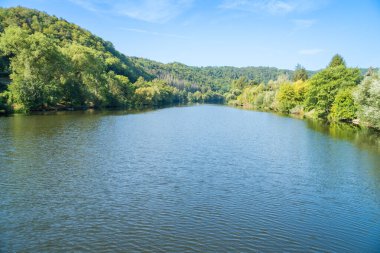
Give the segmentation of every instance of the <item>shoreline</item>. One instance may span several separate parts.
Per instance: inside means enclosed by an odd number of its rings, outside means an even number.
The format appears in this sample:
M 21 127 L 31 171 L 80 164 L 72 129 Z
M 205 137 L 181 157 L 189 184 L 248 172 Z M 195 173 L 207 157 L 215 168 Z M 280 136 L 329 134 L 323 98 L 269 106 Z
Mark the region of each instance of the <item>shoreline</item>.
M 62 112 L 68 112 L 103 111 L 128 111 L 134 113 L 144 112 L 152 110 L 182 106 L 203 105 L 221 105 L 239 109 L 254 111 L 259 112 L 271 113 L 276 115 L 281 116 L 302 120 L 308 120 L 317 121 L 325 125 L 337 124 L 341 124 L 358 128 L 371 130 L 380 135 L 380 129 L 379 129 L 362 124 L 361 125 L 359 120 L 355 119 L 351 121 L 345 121 L 331 122 L 327 120 L 318 118 L 307 117 L 307 113 L 302 114 L 282 113 L 271 110 L 263 110 L 257 109 L 251 106 L 243 105 L 234 105 L 226 103 L 176 103 L 172 104 L 150 106 L 148 105 L 138 106 L 125 106 L 105 107 L 83 106 L 70 107 L 50 108 L 43 109 L 39 110 L 35 110 L 27 112 L 8 112 L 5 110 L 0 110 L 0 117 L 9 117 L 15 115 L 41 115 Z

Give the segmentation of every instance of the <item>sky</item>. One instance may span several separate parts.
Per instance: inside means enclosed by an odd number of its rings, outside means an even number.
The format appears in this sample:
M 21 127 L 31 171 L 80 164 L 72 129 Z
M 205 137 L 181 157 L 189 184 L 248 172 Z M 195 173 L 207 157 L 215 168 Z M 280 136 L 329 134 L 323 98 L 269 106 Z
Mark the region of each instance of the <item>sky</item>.
M 46 0 L 0 0 L 0 7 L 22 6 L 40 10 L 72 22 L 113 43 L 116 49 L 127 55 L 142 57 L 165 63 L 177 61 L 192 66 L 267 66 L 292 69 L 299 63 L 310 70 L 317 70 L 326 67 L 333 55 L 339 52 L 344 58 L 348 66 L 361 67 L 380 66 L 380 0 L 218 0 Z

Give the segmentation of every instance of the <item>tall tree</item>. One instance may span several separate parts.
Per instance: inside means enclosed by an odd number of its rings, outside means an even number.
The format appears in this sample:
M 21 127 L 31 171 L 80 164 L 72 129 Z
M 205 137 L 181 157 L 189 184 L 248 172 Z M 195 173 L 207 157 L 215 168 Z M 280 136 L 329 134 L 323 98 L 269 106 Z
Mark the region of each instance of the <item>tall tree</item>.
M 302 66 L 299 64 L 297 64 L 293 75 L 293 81 L 295 81 L 295 82 L 300 80 L 304 81 L 308 79 L 308 75 L 306 69 Z
M 343 59 L 339 56 L 334 56 L 328 68 L 325 69 L 314 75 L 309 81 L 309 87 L 308 92 L 306 98 L 306 106 L 308 110 L 315 110 L 316 116 L 323 118 L 327 118 L 331 110 L 331 107 L 339 90 L 345 88 L 353 87 L 357 85 L 361 80 L 360 70 L 356 68 L 346 68 L 345 64 L 343 64 Z
M 345 61 L 341 55 L 337 54 L 335 55 L 334 55 L 328 66 L 329 67 L 335 67 L 342 66 L 346 67 L 346 65 Z
M 28 110 L 54 105 L 59 102 L 61 91 L 62 93 L 62 77 L 65 72 L 65 58 L 53 41 L 43 34 L 38 32 L 30 35 L 20 28 L 16 27 L 8 27 L 1 36 L 0 49 L 7 55 L 11 57 L 11 68 L 12 72 L 11 76 L 12 82 L 9 88 L 12 94 L 11 101 L 18 105 L 19 109 Z

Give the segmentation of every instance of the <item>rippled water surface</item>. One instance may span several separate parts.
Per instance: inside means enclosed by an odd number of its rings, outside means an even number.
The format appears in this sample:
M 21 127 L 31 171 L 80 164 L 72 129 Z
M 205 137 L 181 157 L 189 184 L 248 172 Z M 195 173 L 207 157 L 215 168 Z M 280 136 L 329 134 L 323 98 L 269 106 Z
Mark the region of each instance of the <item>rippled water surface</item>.
M 380 152 L 376 145 L 369 141 L 357 141 L 358 133 L 345 133 L 344 129 L 337 134 L 327 133 L 324 128 L 299 120 L 259 112 L 247 111 L 221 106 L 202 105 L 198 106 L 171 108 L 136 114 L 113 112 L 73 112 L 50 115 L 16 116 L 0 118 L 0 252 L 65 252 L 69 251 L 124 252 L 142 251 L 147 252 L 311 252 L 380 252 Z

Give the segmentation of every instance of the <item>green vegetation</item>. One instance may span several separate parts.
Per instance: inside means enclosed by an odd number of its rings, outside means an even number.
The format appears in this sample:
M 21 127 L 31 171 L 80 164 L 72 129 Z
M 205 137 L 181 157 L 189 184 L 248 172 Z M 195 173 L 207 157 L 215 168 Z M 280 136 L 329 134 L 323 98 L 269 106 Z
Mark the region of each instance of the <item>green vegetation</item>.
M 347 67 L 343 58 L 339 55 L 335 55 L 327 67 L 317 73 L 308 71 L 298 63 L 294 71 L 265 67 L 248 67 L 244 68 L 226 67 L 193 67 L 178 63 L 165 64 L 141 58 L 128 57 L 115 50 L 112 44 L 71 23 L 39 11 L 19 7 L 15 8 L 0 8 L 0 111 L 23 111 L 85 107 L 128 107 L 157 106 L 166 104 L 194 102 L 223 103 L 261 110 L 265 110 L 333 121 L 355 122 L 380 129 L 380 74 L 370 68 L 363 81 L 363 69 Z
M 345 89 L 341 89 L 337 94 L 332 105 L 330 114 L 329 115 L 329 120 L 332 121 L 347 121 L 349 122 L 355 119 L 357 114 L 357 105 L 354 100 L 353 95 L 353 88 L 349 88 Z
M 307 74 L 301 66 L 297 65 L 292 81 L 290 81 L 288 76 L 280 75 L 276 81 L 270 81 L 266 84 L 250 84 L 242 79 L 238 81 L 239 85 L 232 84 L 231 89 L 226 95 L 226 99 L 233 105 L 237 105 L 260 110 L 266 110 L 289 114 L 296 114 L 304 117 L 313 118 L 318 118 L 332 122 L 353 122 L 380 129 L 380 72 L 370 69 L 363 80 L 361 72 L 358 68 L 350 68 L 346 67 L 344 59 L 339 55 L 335 55 L 328 66 L 307 80 Z
M 270 67 L 249 67 L 239 68 L 226 66 L 222 67 L 197 67 L 187 66 L 178 62 L 165 64 L 141 58 L 132 57 L 131 60 L 135 65 L 143 69 L 147 73 L 157 78 L 167 81 L 169 84 L 181 89 L 185 89 L 190 92 L 201 91 L 202 93 L 206 90 L 217 91 L 223 93 L 228 92 L 232 82 L 240 78 L 246 79 L 253 83 L 257 84 L 262 82 L 266 83 L 270 80 L 276 79 L 280 75 L 285 75 L 293 76 L 293 71 L 287 70 L 282 70 Z M 314 72 L 310 72 L 311 75 Z
M 306 70 L 306 69 L 299 64 L 298 64 L 295 69 L 293 77 L 293 81 L 297 81 L 300 80 L 304 81 L 308 79 L 308 74 Z
M 306 108 L 309 110 L 314 110 L 317 117 L 326 119 L 330 113 L 332 105 L 339 90 L 357 86 L 361 80 L 361 77 L 359 69 L 348 68 L 344 65 L 332 65 L 330 64 L 327 68 L 321 71 L 312 77 L 309 81 L 310 88 L 306 99 Z
M 380 129 L 380 72 L 375 72 L 371 68 L 367 75 L 358 87 L 356 92 L 354 94 L 354 98 L 356 102 L 359 106 L 358 116 L 362 124 L 370 126 L 375 128 Z
M 112 44 L 65 20 L 34 10 L 18 7 L 16 8 L 0 8 L 0 109 L 24 111 L 73 107 L 150 106 L 181 102 L 202 102 L 223 103 L 225 98 L 223 94 L 230 90 L 230 84 L 241 77 L 245 77 L 252 83 L 267 82 L 272 79 L 276 79 L 280 74 L 292 75 L 292 71 L 266 67 L 249 67 L 245 68 L 223 67 L 192 67 L 177 63 L 164 64 L 140 58 L 128 57 L 116 51 Z

